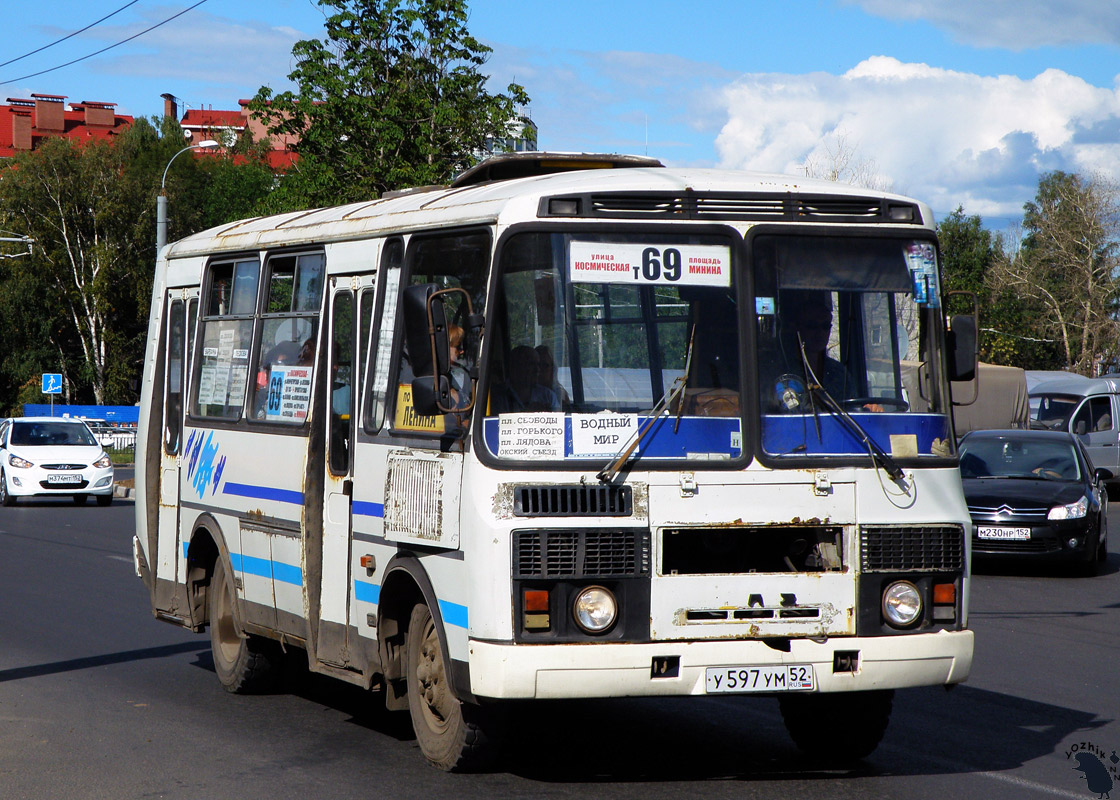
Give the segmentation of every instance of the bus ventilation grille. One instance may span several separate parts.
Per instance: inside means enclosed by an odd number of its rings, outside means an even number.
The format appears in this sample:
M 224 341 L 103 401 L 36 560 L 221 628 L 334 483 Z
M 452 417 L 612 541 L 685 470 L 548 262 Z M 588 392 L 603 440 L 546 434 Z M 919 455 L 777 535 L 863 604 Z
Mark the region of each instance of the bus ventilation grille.
M 575 200 L 585 216 L 621 219 L 671 219 L 768 221 L 812 221 L 848 223 L 899 223 L 922 224 L 921 209 L 913 203 L 891 199 L 852 196 L 848 197 L 787 193 L 714 193 L 691 192 L 683 194 L 670 194 L 658 192 L 635 192 L 631 193 L 601 193 L 542 199 L 538 213 L 542 217 L 554 216 L 551 210 L 550 199 Z
M 519 516 L 550 517 L 611 516 L 630 516 L 633 512 L 633 496 L 631 486 L 602 485 L 590 486 L 582 485 L 554 486 L 519 486 L 514 488 L 514 515 Z
M 868 527 L 860 529 L 862 571 L 867 572 L 930 571 L 963 571 L 965 546 L 963 528 L 956 526 L 916 526 L 912 527 Z
M 649 574 L 649 531 L 644 529 L 627 530 L 598 530 L 514 531 L 513 573 L 515 578 L 599 578 L 644 576 Z

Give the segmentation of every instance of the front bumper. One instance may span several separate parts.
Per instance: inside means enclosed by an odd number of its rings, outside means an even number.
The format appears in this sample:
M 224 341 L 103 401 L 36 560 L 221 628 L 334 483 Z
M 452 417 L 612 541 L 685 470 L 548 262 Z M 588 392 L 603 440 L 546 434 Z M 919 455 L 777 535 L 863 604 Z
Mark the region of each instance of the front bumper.
M 705 695 L 705 668 L 723 666 L 768 666 L 788 664 L 813 664 L 819 692 L 855 691 L 963 683 L 969 674 L 973 653 L 973 632 L 967 630 L 883 637 L 836 637 L 820 643 L 807 639 L 791 640 L 789 652 L 777 650 L 762 641 L 711 641 L 622 644 L 537 645 L 496 643 L 473 640 L 469 643 L 470 688 L 475 697 L 514 699 L 544 699 L 644 696 Z M 679 668 L 673 677 L 654 677 L 653 663 L 666 658 L 679 658 Z M 858 668 L 849 672 L 834 672 L 837 651 L 844 653 L 858 652 Z
M 60 473 L 35 466 L 28 468 L 8 468 L 5 472 L 8 493 L 14 497 L 88 494 L 89 495 L 109 495 L 113 493 L 114 467 L 99 468 L 91 466 L 81 470 L 65 473 L 67 477 L 74 476 L 77 480 L 71 483 L 52 483 L 51 476 Z
M 981 559 L 1000 558 L 1059 560 L 1085 560 L 1096 547 L 1098 517 L 1094 514 L 1081 519 L 1057 521 L 1036 522 L 1001 519 L 995 520 L 973 519 L 972 555 Z M 1011 527 L 1030 527 L 1030 538 L 1022 540 L 1004 539 L 980 539 L 975 532 L 978 526 Z M 1068 543 L 1072 539 L 1078 540 L 1078 546 L 1070 547 Z

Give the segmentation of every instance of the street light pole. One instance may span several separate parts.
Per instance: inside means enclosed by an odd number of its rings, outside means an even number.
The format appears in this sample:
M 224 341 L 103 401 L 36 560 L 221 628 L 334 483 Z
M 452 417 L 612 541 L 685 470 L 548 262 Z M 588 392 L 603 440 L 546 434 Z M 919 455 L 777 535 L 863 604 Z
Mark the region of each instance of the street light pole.
M 168 170 L 176 158 L 183 153 L 193 149 L 207 149 L 218 147 L 219 143 L 214 140 L 205 140 L 198 143 L 185 147 L 176 153 L 168 162 L 163 173 L 159 195 L 157 197 L 156 232 L 157 258 L 166 244 L 167 232 L 167 199 L 165 187 Z

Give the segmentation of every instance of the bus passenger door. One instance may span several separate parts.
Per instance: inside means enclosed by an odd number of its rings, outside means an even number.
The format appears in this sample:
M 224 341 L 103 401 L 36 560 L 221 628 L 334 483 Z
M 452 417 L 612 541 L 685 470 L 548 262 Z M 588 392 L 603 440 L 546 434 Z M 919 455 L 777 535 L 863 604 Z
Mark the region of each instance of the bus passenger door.
M 167 299 L 165 371 L 162 389 L 164 395 L 159 478 L 158 533 L 155 573 L 158 578 L 181 583 L 185 578 L 185 561 L 180 543 L 179 521 L 180 477 L 182 462 L 184 411 L 195 318 L 197 314 L 198 289 L 170 291 Z
M 323 661 L 341 666 L 351 666 L 348 635 L 350 610 L 351 512 L 353 489 L 353 451 L 357 380 L 360 374 L 356 358 L 357 346 L 356 291 L 364 280 L 345 278 L 332 278 L 329 329 L 329 348 L 319 357 L 326 360 L 326 407 L 323 415 L 325 451 L 324 478 L 325 494 L 322 551 L 322 576 L 320 591 L 317 655 Z

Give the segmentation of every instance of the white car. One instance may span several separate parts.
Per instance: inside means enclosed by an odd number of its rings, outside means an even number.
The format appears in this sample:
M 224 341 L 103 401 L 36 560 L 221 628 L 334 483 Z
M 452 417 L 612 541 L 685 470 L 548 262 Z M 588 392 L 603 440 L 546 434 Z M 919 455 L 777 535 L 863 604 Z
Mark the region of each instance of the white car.
M 85 423 L 77 419 L 50 417 L 7 418 L 0 423 L 0 505 L 11 506 L 19 496 L 71 495 L 76 503 L 81 504 L 92 494 L 101 506 L 110 505 L 113 497 L 114 470 L 111 460 Z

